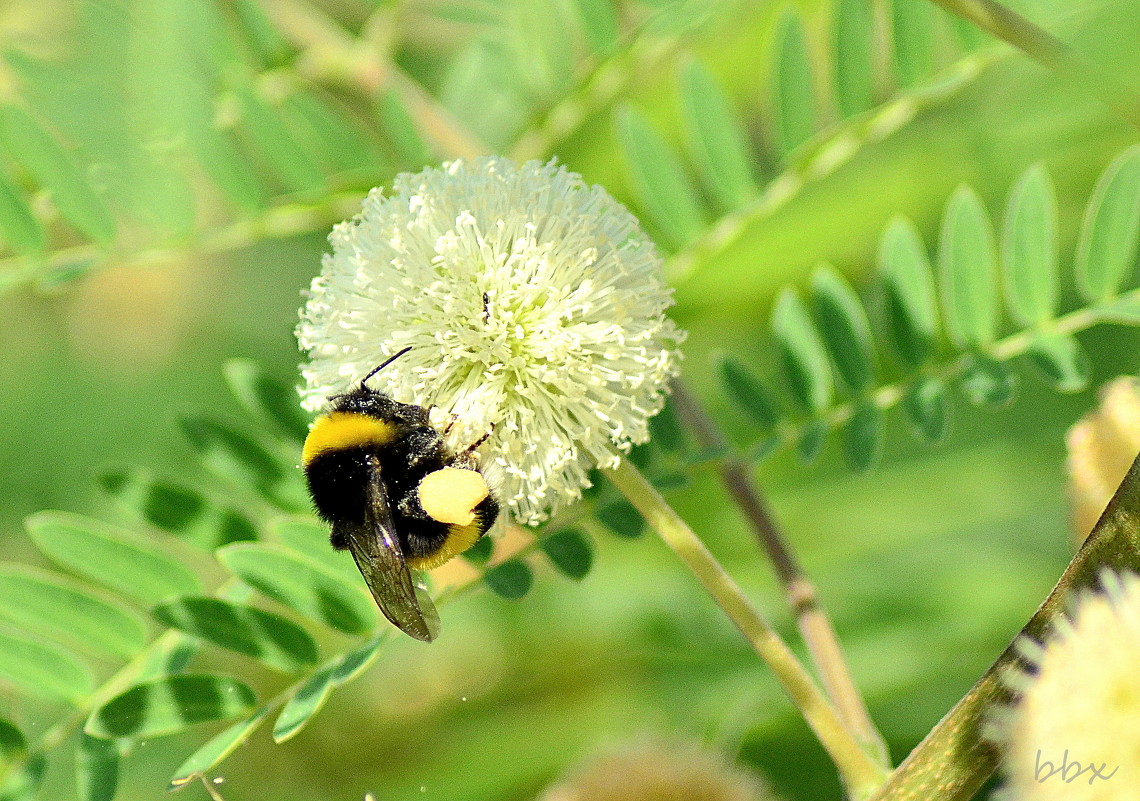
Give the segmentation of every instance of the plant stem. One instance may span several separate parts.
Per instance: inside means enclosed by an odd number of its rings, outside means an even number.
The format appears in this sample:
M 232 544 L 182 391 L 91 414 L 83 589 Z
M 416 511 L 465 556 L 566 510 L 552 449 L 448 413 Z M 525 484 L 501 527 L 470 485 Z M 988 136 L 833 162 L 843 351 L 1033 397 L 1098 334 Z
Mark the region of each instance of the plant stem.
M 694 532 L 664 500 L 658 492 L 628 460 L 623 459 L 615 469 L 605 474 L 681 559 L 774 673 L 788 697 L 800 711 L 835 764 L 852 798 L 865 799 L 886 781 L 887 771 L 868 757 L 860 745 L 848 731 L 834 709 L 806 670 L 768 622 L 763 619 L 741 590 Z
M 1059 39 L 1010 9 L 992 0 L 930 0 L 942 8 L 1021 50 L 1035 60 L 1063 76 L 1073 79 L 1095 95 L 1121 118 L 1135 127 L 1140 128 L 1140 95 L 1097 68 Z
M 765 498 L 751 475 L 747 463 L 735 452 L 718 459 L 716 466 L 724 486 L 742 512 L 767 555 L 784 590 L 785 598 L 796 619 L 798 627 L 827 693 L 843 722 L 861 743 L 865 752 L 885 769 L 891 767 L 886 744 L 874 724 L 851 674 L 841 644 L 813 583 L 803 570 L 775 521 Z M 673 401 L 679 414 L 693 432 L 700 448 L 723 452 L 729 447 L 727 439 L 684 384 L 678 380 L 673 386 Z

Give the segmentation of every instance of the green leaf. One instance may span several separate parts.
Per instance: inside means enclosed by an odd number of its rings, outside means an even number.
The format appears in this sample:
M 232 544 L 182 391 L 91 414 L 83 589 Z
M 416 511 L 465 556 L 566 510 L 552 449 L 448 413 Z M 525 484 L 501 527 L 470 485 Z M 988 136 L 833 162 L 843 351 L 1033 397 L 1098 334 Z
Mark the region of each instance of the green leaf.
M 301 408 L 299 395 L 296 389 L 266 372 L 259 363 L 251 359 L 229 359 L 224 365 L 223 372 L 230 390 L 244 409 L 257 418 L 272 425 L 289 438 L 299 443 L 303 443 L 307 436 L 311 417 Z
M 677 453 L 683 451 L 686 443 L 684 430 L 671 402 L 668 402 L 659 413 L 650 419 L 649 424 L 651 442 L 662 450 L 669 453 Z
M 41 754 L 34 754 L 26 759 L 23 763 L 12 767 L 0 780 L 0 801 L 33 801 L 36 797 L 46 769 L 46 758 Z
M 78 229 L 97 242 L 108 244 L 115 238 L 115 221 L 81 169 L 54 138 L 29 113 L 18 105 L 0 105 L 0 142 L 9 156 L 21 164 L 51 193 L 53 200 L 61 215 Z
M 15 251 L 25 254 L 35 254 L 42 253 L 44 246 L 43 230 L 22 195 L 4 171 L 0 168 L 0 242 L 6 243 Z
M 948 333 L 955 344 L 962 348 L 990 344 L 996 336 L 998 317 L 995 271 L 996 261 L 991 223 L 980 198 L 970 187 L 963 185 L 958 188 L 949 202 L 942 223 L 939 253 L 939 274 L 944 316 Z
M 0 631 L 0 683 L 9 685 L 20 691 L 39 697 L 63 700 L 78 705 L 94 690 L 94 680 L 90 670 L 78 657 L 57 646 Z
M 845 428 L 845 452 L 848 465 L 855 471 L 863 472 L 871 468 L 880 458 L 883 440 L 883 411 L 871 401 L 858 404 Z
M 530 568 L 523 562 L 517 559 L 511 559 L 488 570 L 484 575 L 484 581 L 492 591 L 501 597 L 510 600 L 517 600 L 526 595 L 533 583 L 533 574 Z
M 303 683 L 286 703 L 274 724 L 273 735 L 275 742 L 281 743 L 295 736 L 324 705 L 334 688 L 334 678 L 338 662 L 334 661 L 317 671 Z
M 774 69 L 774 100 L 778 153 L 784 158 L 811 137 L 816 127 L 815 99 L 813 89 L 813 75 L 801 19 L 790 6 L 784 13 L 777 24 L 775 50 L 777 59 Z
M 776 425 L 779 419 L 778 407 L 758 378 L 754 376 L 750 370 L 730 355 L 720 359 L 718 367 L 721 379 L 730 397 L 763 428 L 770 429 Z
M 876 383 L 876 372 L 870 326 L 862 304 L 847 280 L 830 265 L 825 264 L 816 268 L 812 278 L 812 305 L 816 323 L 839 374 L 852 394 L 861 395 Z
M 27 751 L 27 741 L 20 729 L 10 721 L 4 718 L 0 718 L 0 773 L 13 762 L 23 758 Z
M 752 177 L 752 158 L 746 135 L 717 82 L 699 61 L 689 60 L 683 68 L 680 77 L 680 86 L 684 125 L 689 152 L 701 180 L 709 193 L 723 211 L 731 211 L 742 206 L 756 195 L 756 186 Z
M 1012 190 L 1008 202 L 1002 240 L 1002 259 L 1006 298 L 1012 316 L 1022 325 L 1032 326 L 1052 318 L 1056 310 L 1058 287 L 1057 199 L 1051 179 L 1043 166 L 1038 164 L 1026 171 Z
M 211 551 L 227 543 L 257 539 L 257 532 L 252 522 L 234 509 L 219 507 L 196 490 L 176 484 L 157 480 L 144 470 L 124 469 L 104 473 L 98 476 L 99 483 L 106 492 L 119 500 L 146 522 L 199 547 Z
M 360 581 L 360 574 L 349 551 L 333 549 L 328 525 L 311 519 L 280 519 L 272 526 L 275 539 L 294 551 L 324 566 L 354 585 Z
M 258 591 L 309 618 L 349 634 L 362 634 L 375 628 L 377 622 L 375 604 L 365 592 L 362 581 L 358 587 L 326 567 L 283 546 L 273 544 L 237 543 L 218 550 L 217 556 L 224 566 Z
M 872 7 L 866 0 L 838 0 L 834 33 L 835 59 L 835 86 L 837 102 L 842 115 L 849 117 L 871 108 L 873 101 L 874 77 L 872 67 L 872 48 L 875 40 Z
M 1016 392 L 1016 377 L 1005 363 L 983 354 L 975 353 L 970 356 L 966 367 L 959 381 L 960 388 L 971 403 L 980 406 L 984 405 L 999 408 L 1011 404 Z
M 657 132 L 639 112 L 630 106 L 622 106 L 616 113 L 617 136 L 626 160 L 634 193 L 650 219 L 657 227 L 668 243 L 676 247 L 682 246 L 700 234 L 704 227 L 704 215 L 694 187 L 672 151 Z
M 276 743 L 284 742 L 299 733 L 313 716 L 324 706 L 333 689 L 346 683 L 362 673 L 376 658 L 381 642 L 387 636 L 385 632 L 356 649 L 335 659 L 317 671 L 304 682 L 287 702 L 275 722 L 273 734 Z
M 933 73 L 935 64 L 935 19 L 934 10 L 927 0 L 892 0 L 892 21 L 894 52 L 894 61 L 900 84 L 907 89 L 914 86 Z
M 632 539 L 640 537 L 644 530 L 644 521 L 640 514 L 629 502 L 623 499 L 610 502 L 597 508 L 594 516 L 613 533 L 623 538 Z
M 263 707 L 252 715 L 217 734 L 185 760 L 171 779 L 168 791 L 177 790 L 195 779 L 198 775 L 207 773 L 231 754 L 247 740 L 269 714 L 270 707 Z
M 567 528 L 541 539 L 540 546 L 555 567 L 561 572 L 571 578 L 579 580 L 585 577 L 590 571 L 593 561 L 593 549 L 589 540 L 583 532 L 574 528 Z
M 324 185 L 324 176 L 309 154 L 299 143 L 280 117 L 278 110 L 272 108 L 260 99 L 251 86 L 239 85 L 233 89 L 240 107 L 242 117 L 241 132 L 248 140 L 253 150 L 259 154 L 280 179 L 286 191 L 300 193 L 317 190 Z
M 432 160 L 431 150 L 422 138 L 416 125 L 398 94 L 391 89 L 377 95 L 375 102 L 375 110 L 381 130 L 386 134 L 402 166 L 412 169 L 417 169 Z
M 574 5 L 577 11 L 588 48 L 595 56 L 604 56 L 612 52 L 618 41 L 620 31 L 613 0 L 575 0 Z
M 249 714 L 256 702 L 255 694 L 247 685 L 230 677 L 200 674 L 182 674 L 135 685 L 109 701 L 91 715 L 84 729 L 90 735 L 106 739 L 125 737 L 140 738 L 164 736 L 176 733 L 198 723 L 229 719 Z
M 189 569 L 146 541 L 127 532 L 87 518 L 63 512 L 45 511 L 33 515 L 26 520 L 26 527 L 31 538 L 42 553 L 62 567 L 128 597 L 153 604 L 174 596 L 199 593 L 201 589 L 198 579 Z
M 1140 325 L 1140 298 L 1132 297 L 1126 297 L 1108 304 L 1097 307 L 1096 311 L 1098 319 L 1105 322 L 1112 322 L 1127 325 Z
M 1085 214 L 1076 252 L 1075 270 L 1078 288 L 1083 296 L 1090 301 L 1104 301 L 1116 295 L 1135 268 L 1140 232 L 1140 144 L 1127 150 L 1112 162 L 1099 179 Z
M 291 469 L 253 438 L 220 421 L 203 416 L 187 416 L 181 420 L 182 429 L 206 467 L 223 479 L 252 490 L 286 511 L 300 512 L 309 510 L 309 500 L 299 471 Z
M 118 786 L 120 756 L 118 747 L 114 741 L 93 737 L 81 731 L 77 745 L 75 765 L 78 794 L 81 801 L 113 801 Z
M 780 352 L 781 360 L 788 388 L 800 406 L 811 412 L 819 412 L 827 408 L 832 399 L 833 389 L 830 365 L 820 337 L 795 291 L 786 287 L 778 297 L 772 318 L 771 327 Z
M 484 536 L 477 541 L 474 545 L 461 555 L 474 565 L 485 565 L 491 558 L 493 551 L 493 540 L 489 537 Z
M 0 565 L 0 618 L 38 638 L 52 639 L 62 636 L 72 645 L 100 655 L 126 659 L 132 657 L 146 646 L 148 638 L 143 618 L 131 609 L 109 599 L 97 596 L 84 586 L 41 570 L 16 564 L 4 563 Z
M 246 40 L 251 46 L 261 67 L 269 68 L 283 66 L 290 56 L 292 48 L 289 43 L 272 24 L 258 3 L 253 0 L 234 0 L 231 4 Z
M 229 131 L 218 130 L 211 125 L 205 125 L 188 132 L 189 142 L 196 158 L 206 174 L 224 194 L 227 199 L 245 212 L 255 212 L 266 204 L 265 191 L 254 170 L 249 168 L 249 158 Z
M 949 403 L 945 384 L 937 378 L 924 378 L 914 383 L 907 391 L 901 403 L 903 410 L 912 424 L 915 434 L 929 442 L 941 442 L 945 437 L 948 429 L 949 413 Z
M 895 350 L 903 363 L 912 368 L 920 366 L 931 357 L 938 332 L 938 318 L 937 303 L 932 272 L 926 249 L 914 224 L 906 218 L 896 217 L 888 225 L 881 240 L 878 259 L 885 295 L 885 313 Z
M 389 173 L 392 168 L 374 145 L 369 132 L 360 125 L 347 110 L 335 105 L 333 99 L 326 99 L 312 91 L 299 90 L 289 93 L 282 103 L 281 112 L 305 148 L 328 174 L 355 172 L 370 176 L 377 176 Z M 292 394 L 295 404 L 298 398 L 295 390 Z
M 1054 388 L 1061 392 L 1079 392 L 1087 387 L 1090 379 L 1091 363 L 1089 357 L 1071 335 L 1042 333 L 1035 336 L 1030 345 L 1027 354 L 1034 365 Z
M 291 621 L 278 615 L 248 606 L 206 597 L 183 597 L 156 607 L 153 611 L 154 617 L 163 624 L 235 652 L 254 658 L 271 668 L 292 673 L 317 662 L 318 654 L 316 643 L 306 631 Z
M 797 453 L 801 460 L 808 464 L 816 460 L 824 447 L 829 430 L 829 426 L 825 420 L 816 419 L 807 422 L 804 426 L 796 443 Z

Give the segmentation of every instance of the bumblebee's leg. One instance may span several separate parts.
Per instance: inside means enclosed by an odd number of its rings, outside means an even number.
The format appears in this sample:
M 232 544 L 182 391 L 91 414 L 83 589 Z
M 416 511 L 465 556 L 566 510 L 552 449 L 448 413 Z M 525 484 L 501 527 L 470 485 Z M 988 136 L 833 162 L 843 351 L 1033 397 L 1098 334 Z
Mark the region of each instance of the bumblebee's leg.
M 441 460 L 443 451 L 442 440 L 437 432 L 429 426 L 414 428 L 405 438 L 405 447 L 407 455 L 407 462 L 409 467 L 415 467 L 425 462 Z
M 473 454 L 490 436 L 493 432 L 494 428 L 494 424 L 492 423 L 488 431 L 481 437 L 465 449 L 464 454 Z

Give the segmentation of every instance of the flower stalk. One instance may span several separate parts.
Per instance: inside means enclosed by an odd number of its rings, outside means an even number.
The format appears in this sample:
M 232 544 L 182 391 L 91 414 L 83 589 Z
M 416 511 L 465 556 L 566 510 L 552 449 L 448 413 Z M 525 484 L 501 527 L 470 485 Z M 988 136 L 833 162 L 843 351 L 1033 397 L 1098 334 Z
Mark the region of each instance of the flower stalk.
M 874 724 L 852 676 L 836 632 L 819 598 L 815 585 L 805 573 L 772 516 L 765 498 L 749 473 L 748 465 L 739 455 L 730 452 L 717 461 L 716 467 L 724 486 L 744 515 L 771 563 L 784 591 L 786 601 L 795 616 L 799 630 L 827 693 L 844 723 L 862 745 L 865 752 L 884 768 L 890 769 L 889 754 L 886 744 Z M 676 380 L 673 385 L 673 399 L 679 415 L 687 424 L 701 448 L 724 453 L 728 447 L 727 439 L 682 382 Z
M 804 667 L 774 629 L 760 614 L 696 534 L 665 501 L 634 465 L 624 458 L 615 468 L 606 472 L 607 477 L 681 559 L 774 673 L 788 697 L 800 711 L 838 769 L 852 799 L 867 799 L 886 779 L 887 771 L 868 756 Z

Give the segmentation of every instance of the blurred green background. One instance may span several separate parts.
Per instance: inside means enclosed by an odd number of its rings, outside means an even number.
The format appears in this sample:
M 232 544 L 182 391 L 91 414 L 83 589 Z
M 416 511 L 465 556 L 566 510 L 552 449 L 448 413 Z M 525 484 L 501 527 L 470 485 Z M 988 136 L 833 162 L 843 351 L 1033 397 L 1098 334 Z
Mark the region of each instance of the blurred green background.
M 205 253 L 198 234 L 244 217 L 195 171 L 167 187 L 151 174 L 136 181 L 105 117 L 123 113 L 136 146 L 168 166 L 182 144 L 177 133 L 141 113 L 167 86 L 177 107 L 180 86 L 152 33 L 197 0 L 7 0 L 0 8 L 0 97 L 28 104 L 94 174 L 121 172 L 98 184 L 122 222 L 112 248 L 80 276 L 64 283 L 36 279 L 33 259 L 9 256 L 0 320 L 0 551 L 6 559 L 41 563 L 21 529 L 24 516 L 49 507 L 120 521 L 130 519 L 98 491 L 94 476 L 109 465 L 136 464 L 184 481 L 206 480 L 174 422 L 180 413 L 201 410 L 241 420 L 220 368 L 231 357 L 250 357 L 289 383 L 300 360 L 292 334 L 303 289 L 318 269 L 329 218 L 298 234 Z M 688 736 L 724 749 L 768 777 L 785 799 L 838 799 L 840 789 L 823 753 L 762 664 L 658 540 L 599 536 L 595 569 L 578 584 L 544 569 L 528 597 L 512 603 L 481 589 L 444 608 L 445 637 L 428 648 L 405 638 L 391 643 L 370 673 L 339 692 L 306 732 L 280 746 L 261 733 L 220 768 L 226 799 L 327 799 L 526 799 L 604 745 L 652 733 Z M 864 475 L 849 472 L 834 441 L 811 466 L 784 452 L 765 460 L 757 475 L 835 620 L 873 714 L 899 761 L 997 656 L 1052 586 L 1071 554 L 1064 489 L 1064 430 L 1096 402 L 1093 390 L 1063 397 L 1019 364 L 1021 392 L 1009 409 L 981 412 L 957 400 L 948 440 L 938 448 L 915 444 L 898 412 L 890 413 L 883 463 Z M 820 259 L 835 263 L 867 298 L 879 235 L 890 217 L 905 213 L 933 243 L 943 205 L 957 184 L 969 181 L 998 216 L 1015 177 L 1038 160 L 1049 165 L 1059 193 L 1062 265 L 1068 265 L 1081 215 L 1098 173 L 1138 135 L 1099 103 L 1022 56 L 1006 54 L 878 142 L 871 142 L 677 281 L 676 320 L 689 330 L 684 376 L 736 441 L 750 443 L 755 433 L 714 380 L 715 357 L 728 351 L 767 374 L 775 362 L 765 331 L 773 297 L 786 283 L 800 284 Z M 350 36 L 383 11 L 393 61 L 463 127 L 495 150 L 511 152 L 527 131 L 556 129 L 566 96 L 583 112 L 565 134 L 545 136 L 533 156 L 555 157 L 637 209 L 642 200 L 615 135 L 614 109 L 628 103 L 678 148 L 682 138 L 676 72 L 692 56 L 709 68 L 745 124 L 761 185 L 783 169 L 772 127 L 773 31 L 788 3 L 634 2 L 616 4 L 617 37 L 597 52 L 571 47 L 569 79 L 563 81 L 556 42 L 580 34 L 557 23 L 608 2 L 414 0 L 382 7 L 360 0 L 264 1 L 265 20 L 284 29 L 296 9 L 312 9 Z M 1140 7 L 1132 0 L 1024 0 L 1013 5 L 1126 83 L 1140 77 Z M 697 470 L 692 484 L 668 497 L 789 639 L 795 628 L 757 548 L 709 470 Z M 119 799 L 158 798 L 175 766 L 207 736 L 196 730 L 138 748 L 127 760 Z M 798 2 L 816 82 L 819 131 L 843 127 L 827 91 L 834 3 Z M 268 198 L 320 199 L 335 189 L 351 196 L 415 163 L 381 143 L 376 168 L 343 169 L 308 194 L 264 180 Z M 1137 333 L 1100 327 L 1079 337 L 1092 359 L 1092 386 L 1137 369 Z M 263 79 L 306 73 L 306 45 L 287 34 L 279 60 L 259 65 L 246 49 L 237 50 Z M 931 81 L 966 53 L 939 11 Z M 334 79 L 327 90 L 366 129 L 383 121 Z M 43 798 L 72 797 L 70 767 L 61 759 L 50 766 Z M 48 250 L 85 246 L 84 238 L 48 213 Z M 884 102 L 906 90 L 887 81 L 875 93 Z M 5 169 L 34 193 L 35 183 L 10 163 Z M 249 4 L 216 2 L 222 16 Z M 170 250 L 140 264 L 132 253 Z M 59 71 L 28 69 L 26 56 Z M 1068 284 L 1063 308 L 1077 306 Z

